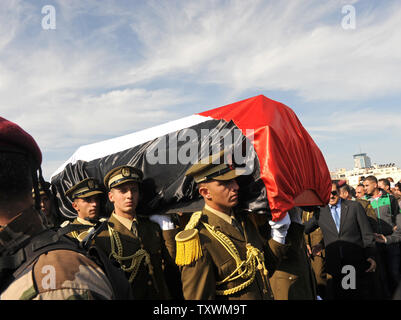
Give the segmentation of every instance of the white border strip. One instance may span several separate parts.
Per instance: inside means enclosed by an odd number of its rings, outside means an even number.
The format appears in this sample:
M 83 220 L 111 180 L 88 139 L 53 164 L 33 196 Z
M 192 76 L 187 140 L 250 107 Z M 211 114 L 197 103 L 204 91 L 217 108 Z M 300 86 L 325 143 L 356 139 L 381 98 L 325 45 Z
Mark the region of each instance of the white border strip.
M 163 124 L 126 135 L 79 147 L 68 160 L 55 171 L 51 176 L 50 181 L 55 176 L 64 170 L 64 169 L 69 163 L 74 164 L 79 160 L 90 161 L 97 159 L 129 149 L 146 142 L 179 130 L 190 127 L 209 120 L 213 120 L 214 118 L 202 116 L 196 114 L 187 117 L 172 121 Z

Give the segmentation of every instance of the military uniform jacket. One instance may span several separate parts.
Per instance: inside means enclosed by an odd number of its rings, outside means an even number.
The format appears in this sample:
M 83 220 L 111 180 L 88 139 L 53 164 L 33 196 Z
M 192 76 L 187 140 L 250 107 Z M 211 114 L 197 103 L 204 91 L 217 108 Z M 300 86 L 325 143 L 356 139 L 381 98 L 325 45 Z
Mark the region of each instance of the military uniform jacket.
M 129 256 L 133 255 L 140 249 L 144 249 L 150 256 L 151 264 L 153 268 L 153 275 L 149 273 L 149 269 L 144 260 L 141 262 L 137 273 L 131 284 L 133 291 L 134 299 L 143 300 L 171 299 L 171 291 L 176 291 L 176 287 L 169 291 L 169 285 L 182 287 L 180 283 L 173 280 L 179 280 L 178 268 L 174 262 L 175 242 L 174 238 L 178 230 L 172 230 L 162 231 L 157 223 L 151 221 L 145 217 L 137 217 L 138 223 L 138 238 L 117 219 L 112 214 L 108 221 L 108 225 L 116 232 L 121 240 L 123 256 Z M 104 230 L 95 238 L 95 245 L 106 253 L 110 257 L 112 252 L 110 235 L 108 230 Z M 126 268 L 130 267 L 132 260 L 128 259 L 122 263 Z M 127 278 L 131 276 L 131 272 L 126 272 Z
M 68 300 L 77 299 L 81 300 L 96 299 L 113 299 L 112 288 L 102 269 L 91 260 L 82 254 L 69 250 L 55 250 L 43 254 L 34 262 L 0 294 L 0 300 L 6 299 L 17 300 Z M 26 237 L 33 237 L 45 229 L 45 228 L 37 212 L 32 208 L 21 213 L 5 227 L 0 227 L 0 257 L 4 256 L 6 250 L 15 243 Z
M 87 226 L 87 229 L 77 230 L 75 230 L 67 234 L 67 236 L 80 240 L 82 240 L 87 233 L 90 228 L 94 226 L 94 225 L 88 222 L 82 223 L 79 219 L 78 221 L 78 217 L 71 222 L 72 225 L 83 225 Z
M 279 264 L 270 280 L 275 300 L 315 300 L 317 295 L 316 280 L 308 257 L 306 253 L 306 248 L 304 240 L 304 226 L 296 223 L 291 223 L 290 228 L 288 231 L 287 238 L 291 244 L 291 245 L 285 256 Z
M 229 295 L 216 295 L 216 288 L 217 282 L 223 280 L 233 272 L 237 267 L 235 260 L 221 244 L 208 231 L 200 221 L 197 227 L 199 231 L 199 235 L 202 251 L 202 256 L 197 260 L 188 265 L 181 266 L 181 277 L 182 281 L 184 298 L 188 300 L 213 300 L 217 299 L 240 300 L 251 300 L 272 299 L 270 292 L 266 290 L 266 286 L 259 271 L 256 272 L 256 276 L 253 282 L 242 290 L 236 293 Z M 271 275 L 280 259 L 288 249 L 288 245 L 281 244 L 271 239 L 268 243 L 263 241 L 252 222 L 246 217 L 244 223 L 245 229 L 245 233 L 250 244 L 264 253 L 266 267 Z M 216 215 L 204 208 L 202 212 L 202 216 L 200 220 L 207 223 L 223 233 L 230 239 L 237 249 L 242 261 L 246 259 L 246 246 L 247 242 L 243 234 L 233 226 Z M 233 281 L 225 283 L 218 288 L 223 290 L 233 288 L 244 282 L 244 279 L 239 278 Z
M 312 232 L 304 235 L 305 241 L 305 243 L 311 247 L 311 248 L 316 245 L 321 244 L 324 248 L 323 236 L 321 229 L 320 230 L 320 227 L 318 228 Z M 305 223 L 305 222 L 310 220 L 313 216 L 313 212 L 302 211 L 302 222 Z M 322 257 L 324 257 L 324 249 L 322 251 Z

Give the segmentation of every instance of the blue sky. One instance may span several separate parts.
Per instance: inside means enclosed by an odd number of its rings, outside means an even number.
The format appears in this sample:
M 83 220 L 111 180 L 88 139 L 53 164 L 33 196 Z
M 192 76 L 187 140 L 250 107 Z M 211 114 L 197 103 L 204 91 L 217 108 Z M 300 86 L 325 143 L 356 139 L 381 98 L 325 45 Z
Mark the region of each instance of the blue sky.
M 397 1 L 326 1 L 316 0 L 294 1 L 232 1 L 224 0 L 206 1 L 74 1 L 32 1 L 2 0 L 0 11 L 0 115 L 19 124 L 36 138 L 44 154 L 43 171 L 47 179 L 81 145 L 92 143 L 126 134 L 179 118 L 261 94 L 290 106 L 321 149 L 330 169 L 353 166 L 352 154 L 362 151 L 368 153 L 373 162 L 401 164 L 401 112 L 401 3 Z M 54 6 L 56 13 L 56 30 L 42 29 L 42 8 L 46 5 Z M 355 29 L 345 29 L 342 23 L 347 14 L 341 11 L 346 4 L 355 8 Z

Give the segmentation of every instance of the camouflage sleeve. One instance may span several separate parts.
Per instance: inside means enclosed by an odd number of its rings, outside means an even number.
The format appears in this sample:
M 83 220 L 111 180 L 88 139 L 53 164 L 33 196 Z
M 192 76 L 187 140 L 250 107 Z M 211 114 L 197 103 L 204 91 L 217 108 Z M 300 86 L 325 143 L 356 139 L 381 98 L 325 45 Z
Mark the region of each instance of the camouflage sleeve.
M 41 256 L 38 260 L 33 269 L 33 277 L 37 290 L 37 296 L 33 299 L 37 300 L 46 299 L 60 300 L 81 299 L 85 300 L 102 299 L 112 299 L 112 288 L 105 274 L 98 265 L 83 255 L 73 251 L 65 250 L 55 250 Z
M 36 263 L 10 285 L 2 295 L 1 299 L 26 300 L 83 300 L 112 299 L 113 297 L 111 286 L 103 271 L 92 261 L 83 255 L 73 251 L 65 250 L 57 250 L 41 255 Z
M 30 267 L 18 278 L 2 293 L 0 298 L 6 300 L 98 300 L 113 299 L 113 294 L 112 288 L 104 272 L 92 261 L 83 255 L 73 251 L 65 250 L 56 250 L 40 256 L 36 263 Z

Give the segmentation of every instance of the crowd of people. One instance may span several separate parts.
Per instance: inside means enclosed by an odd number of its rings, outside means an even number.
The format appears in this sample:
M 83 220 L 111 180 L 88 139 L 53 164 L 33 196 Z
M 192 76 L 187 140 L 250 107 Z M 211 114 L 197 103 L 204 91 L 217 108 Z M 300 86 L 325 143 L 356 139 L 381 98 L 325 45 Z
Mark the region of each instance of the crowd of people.
M 395 187 L 400 183 L 394 184 L 388 179 L 378 179 L 374 176 L 360 177 L 360 182 L 354 189 L 343 180 L 333 182 L 329 205 L 318 212 L 319 218 L 314 218 L 313 214 L 305 220 L 305 231 L 308 235 L 307 243 L 310 256 L 318 261 L 312 263 L 319 285 L 319 292 L 323 297 L 338 299 L 350 298 L 365 299 L 385 299 L 400 298 L 397 290 L 400 279 L 400 249 L 399 242 L 401 241 L 400 208 L 399 204 L 400 196 Z M 344 281 L 346 277 L 345 266 L 351 266 L 356 269 L 354 288 L 344 287 Z M 317 225 L 321 228 L 315 231 Z
M 273 221 L 268 215 L 242 214 L 236 211 L 242 186 L 237 179 L 242 173 L 226 161 L 224 152 L 201 159 L 189 168 L 185 175 L 196 183 L 198 192 L 204 201 L 204 209 L 187 215 L 183 213 L 143 216 L 136 210 L 142 198 L 143 172 L 139 169 L 127 164 L 113 168 L 99 182 L 91 176 L 78 181 L 65 192 L 76 214 L 76 219 L 67 219 L 60 214 L 50 183 L 43 180 L 40 170 L 42 154 L 34 139 L 18 125 L 0 117 L 0 298 L 31 300 L 53 299 L 152 300 L 274 300 L 361 299 L 386 299 L 401 298 L 398 287 L 400 280 L 401 200 L 400 183 L 368 176 L 354 189 L 344 181 L 333 181 L 329 203 L 322 207 L 293 207 L 280 221 Z M 107 217 L 102 210 L 104 201 L 111 203 L 113 210 Z

